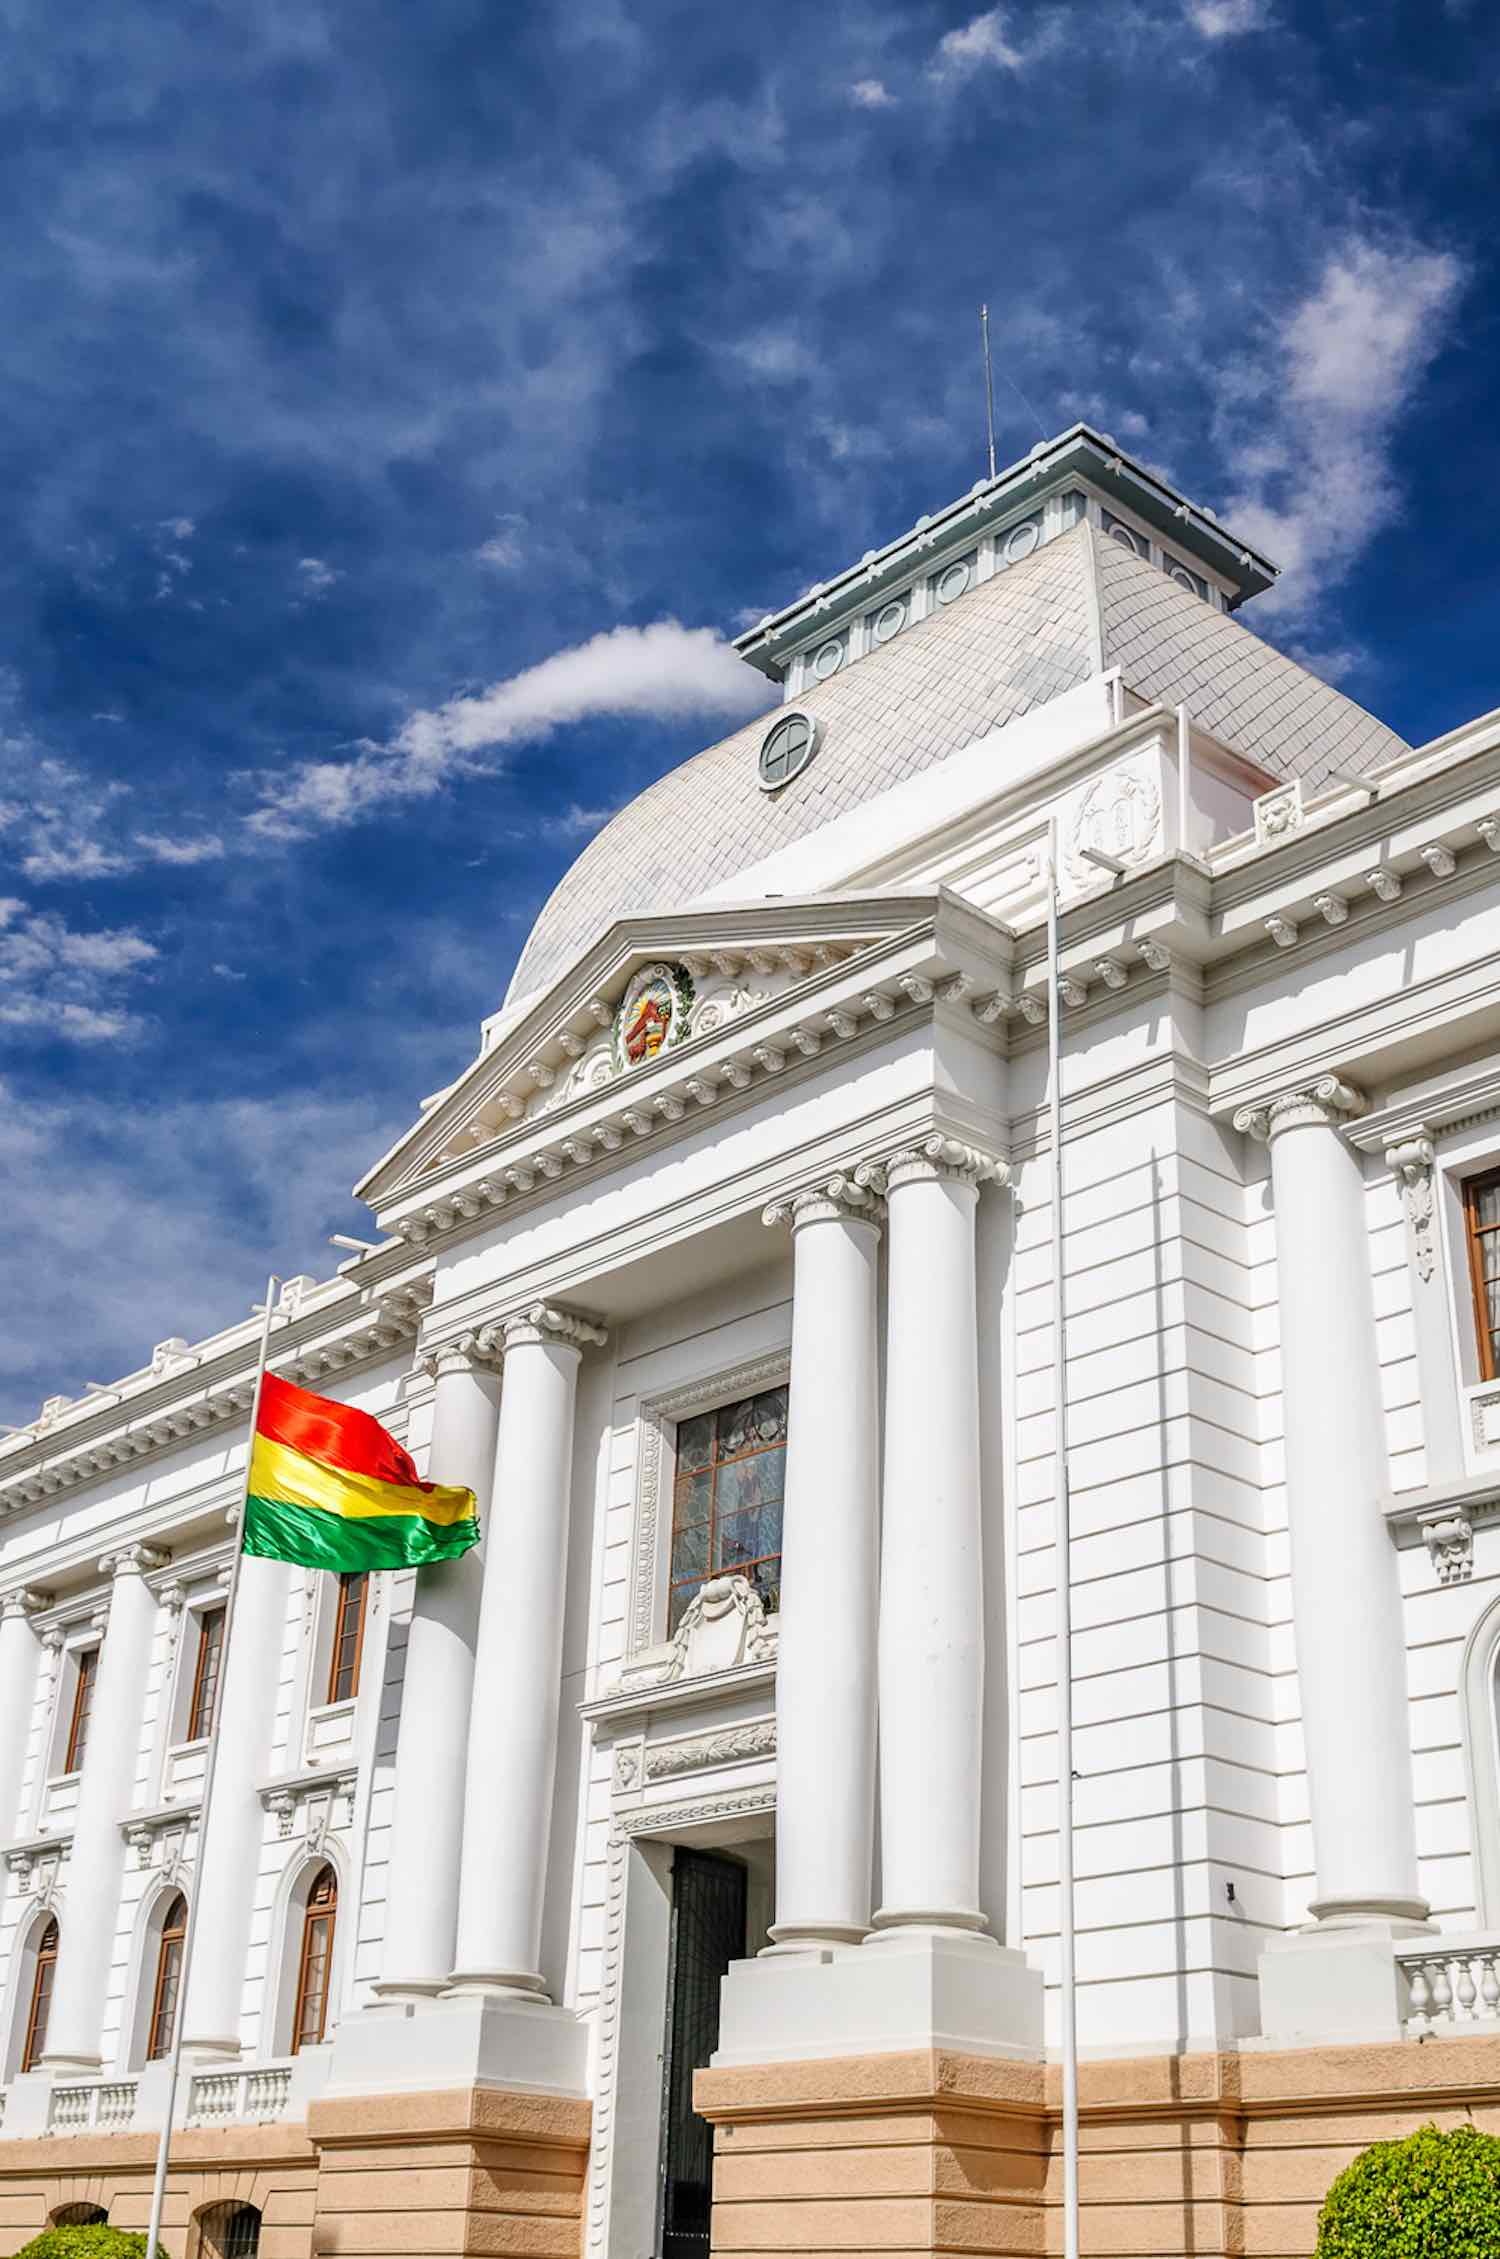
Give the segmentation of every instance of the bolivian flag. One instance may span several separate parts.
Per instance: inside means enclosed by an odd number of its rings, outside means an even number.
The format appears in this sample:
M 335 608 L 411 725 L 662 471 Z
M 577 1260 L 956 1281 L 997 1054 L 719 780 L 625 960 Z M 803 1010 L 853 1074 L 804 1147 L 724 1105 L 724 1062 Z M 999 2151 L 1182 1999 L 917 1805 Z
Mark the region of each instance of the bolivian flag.
M 264 1377 L 251 1453 L 243 1539 L 244 1552 L 315 1569 L 351 1573 L 420 1565 L 460 1555 L 478 1542 L 476 1499 L 468 1488 L 440 1486 L 421 1480 L 410 1457 L 370 1414 L 308 1392 L 268 1372 Z

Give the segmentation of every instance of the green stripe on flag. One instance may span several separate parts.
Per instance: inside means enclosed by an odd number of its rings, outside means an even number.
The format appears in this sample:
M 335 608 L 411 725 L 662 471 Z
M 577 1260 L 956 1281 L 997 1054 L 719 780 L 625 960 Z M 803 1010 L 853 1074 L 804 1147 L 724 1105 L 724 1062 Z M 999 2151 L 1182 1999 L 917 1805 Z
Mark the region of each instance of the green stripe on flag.
M 336 1573 L 358 1573 L 422 1565 L 459 1556 L 478 1542 L 478 1524 L 473 1518 L 440 1526 L 415 1515 L 346 1516 L 253 1495 L 247 1498 L 242 1545 L 246 1554 Z

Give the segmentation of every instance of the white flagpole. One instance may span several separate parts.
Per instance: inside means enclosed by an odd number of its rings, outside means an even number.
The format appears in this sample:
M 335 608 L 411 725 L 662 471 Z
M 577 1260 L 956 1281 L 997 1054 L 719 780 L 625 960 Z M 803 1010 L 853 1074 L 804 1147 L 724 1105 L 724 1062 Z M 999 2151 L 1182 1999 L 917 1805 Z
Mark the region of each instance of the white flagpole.
M 214 1714 L 206 1755 L 199 1814 L 198 1844 L 188 1896 L 188 1908 L 174 2014 L 165 2111 L 158 2144 L 145 2249 L 146 2259 L 155 2259 L 159 2243 L 171 2143 L 180 2078 L 185 2016 L 194 1941 L 197 1927 L 210 1806 L 219 1750 L 219 1714 L 230 1662 L 232 1629 L 243 1558 L 243 1532 L 249 1492 L 251 1460 L 279 1280 L 274 1274 L 267 1281 L 261 1335 L 250 1410 L 244 1480 L 234 1524 L 234 1547 L 226 1601 L 219 1681 L 215 1691 Z
M 1067 1386 L 1065 1342 L 1059 926 L 1056 816 L 1049 824 L 1046 921 L 1048 1012 L 1049 1141 L 1051 1154 L 1051 1250 L 1054 1321 L 1054 1493 L 1056 1581 L 1056 1671 L 1060 1933 L 1060 2005 L 1062 2030 L 1063 2244 L 1065 2259 L 1079 2259 L 1079 2144 L 1075 1934 L 1071 1568 L 1070 1549 L 1071 1525 L 1067 1445 Z

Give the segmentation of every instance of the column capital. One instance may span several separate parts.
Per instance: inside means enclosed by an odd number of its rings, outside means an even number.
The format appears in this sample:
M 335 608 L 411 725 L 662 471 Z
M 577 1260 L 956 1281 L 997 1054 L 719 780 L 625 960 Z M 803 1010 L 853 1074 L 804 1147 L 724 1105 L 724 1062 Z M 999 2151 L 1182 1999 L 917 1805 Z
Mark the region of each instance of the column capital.
M 53 1595 L 44 1591 L 24 1587 L 11 1590 L 0 1596 L 0 1621 L 28 1617 L 52 1605 Z
M 789 1226 L 794 1233 L 804 1225 L 819 1222 L 860 1222 L 877 1229 L 883 1212 L 884 1170 L 880 1164 L 860 1163 L 834 1173 L 826 1182 L 810 1185 L 770 1203 L 763 1211 L 762 1222 L 769 1227 Z
M 489 1342 L 502 1357 L 518 1347 L 557 1344 L 573 1347 L 579 1351 L 586 1345 L 606 1345 L 608 1338 L 607 1330 L 582 1316 L 542 1303 L 537 1303 L 483 1330 L 480 1340 Z
M 416 1360 L 417 1369 L 435 1380 L 454 1373 L 494 1372 L 500 1363 L 500 1352 L 493 1338 L 494 1328 L 468 1330 L 422 1349 Z
M 889 1155 L 881 1166 L 887 1192 L 914 1182 L 955 1181 L 978 1187 L 988 1182 L 1007 1186 L 1012 1180 L 1007 1162 L 946 1135 L 934 1134 Z
M 133 1543 L 101 1558 L 99 1565 L 99 1574 L 116 1578 L 129 1574 L 142 1575 L 167 1566 L 170 1559 L 170 1552 L 142 1543 Z
M 1260 1142 L 1271 1143 L 1286 1129 L 1313 1126 L 1338 1128 L 1343 1120 L 1355 1118 L 1367 1110 L 1368 1101 L 1362 1092 L 1336 1075 L 1327 1075 L 1307 1086 L 1278 1095 L 1267 1102 L 1239 1108 L 1233 1116 L 1233 1128 Z

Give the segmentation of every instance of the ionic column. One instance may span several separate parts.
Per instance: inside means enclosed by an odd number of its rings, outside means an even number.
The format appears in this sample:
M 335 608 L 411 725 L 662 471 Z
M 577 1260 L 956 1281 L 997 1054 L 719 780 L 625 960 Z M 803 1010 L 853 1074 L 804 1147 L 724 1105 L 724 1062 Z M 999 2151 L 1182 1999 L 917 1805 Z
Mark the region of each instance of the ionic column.
M 453 1965 L 464 1826 L 464 1768 L 483 1571 L 481 1545 L 457 1559 L 422 1567 L 417 1576 L 407 1647 L 396 1768 L 381 1983 L 375 1988 L 386 1999 L 420 1999 L 442 1991 Z M 501 1388 L 487 1342 L 470 1334 L 434 1352 L 434 1416 L 428 1466 L 429 1480 L 472 1487 L 480 1504 L 482 1530 L 492 1485 Z
M 50 1604 L 52 1595 L 21 1588 L 0 1596 L 0 1845 L 12 1840 L 21 1832 L 17 1810 L 35 1696 L 41 1649 L 30 1617 Z
M 264 1821 L 259 1789 L 267 1774 L 276 1708 L 276 1692 L 288 1610 L 290 1571 L 285 1564 L 248 1556 L 242 1561 L 218 1697 L 218 1752 L 210 1811 L 200 1814 L 198 1851 L 190 1887 L 200 1898 L 183 2023 L 184 2046 L 200 2054 L 231 2057 L 239 2053 L 241 2009 Z
M 790 1223 L 794 1237 L 794 1291 L 777 1670 L 776 1917 L 771 1954 L 859 1941 L 869 1930 L 875 1782 L 879 1449 L 877 1293 L 879 1229 L 871 1190 L 846 1176 L 766 1210 L 767 1224 Z
M 124 1849 L 121 1825 L 131 1809 L 146 1685 L 158 1612 L 158 1599 L 145 1580 L 147 1572 L 163 1565 L 167 1555 L 134 1544 L 102 1560 L 100 1568 L 113 1579 L 74 1820 L 60 1928 L 60 1949 L 43 2066 L 65 2074 L 98 2071 L 105 1996 L 118 1911 Z
M 504 1371 L 492 1509 L 491 1572 L 485 1577 L 468 1733 L 466 1818 L 452 1990 L 546 2000 L 540 1967 L 544 1893 L 557 1755 L 576 1384 L 582 1345 L 607 1338 L 596 1326 L 540 1305 L 503 1325 Z
M 879 1665 L 882 1904 L 874 1919 L 878 1929 L 921 1927 L 977 1931 L 986 1927 L 980 1903 L 980 1797 L 985 1650 L 983 1598 L 975 1228 L 979 1184 L 999 1167 L 950 1140 L 935 1137 L 888 1162 L 888 1290 L 885 1432 L 879 1619 Z
M 1364 1110 L 1363 1097 L 1333 1076 L 1236 1117 L 1236 1127 L 1269 1141 L 1275 1220 L 1293 1614 L 1318 1894 L 1310 1909 L 1322 1924 L 1424 1919 L 1428 1909 L 1418 1893 L 1403 1627 L 1396 1558 L 1380 1506 L 1389 1479 L 1361 1160 L 1339 1134 L 1340 1121 Z

